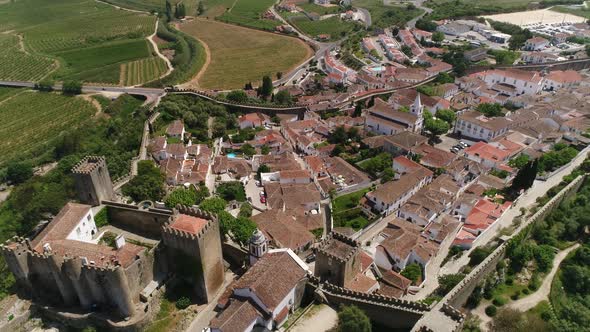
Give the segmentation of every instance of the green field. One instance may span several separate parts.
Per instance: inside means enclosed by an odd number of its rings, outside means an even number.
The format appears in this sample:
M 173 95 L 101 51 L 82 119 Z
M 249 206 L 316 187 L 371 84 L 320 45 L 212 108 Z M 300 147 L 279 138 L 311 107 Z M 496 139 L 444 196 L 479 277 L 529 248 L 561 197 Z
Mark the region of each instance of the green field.
M 41 93 L 28 90 L 17 90 L 4 88 L 0 90 L 0 138 L 0 163 L 13 158 L 34 153 L 40 149 L 53 138 L 57 137 L 59 133 L 78 125 L 91 117 L 97 111 L 92 104 L 79 97 L 71 97 L 53 93 Z
M 331 40 L 335 40 L 343 38 L 348 33 L 354 29 L 357 24 L 350 21 L 343 21 L 337 17 L 332 17 L 323 20 L 313 21 L 304 16 L 291 17 L 289 21 L 304 33 L 312 37 L 315 37 L 322 34 L 328 34 L 331 36 Z
M 274 20 L 262 19 L 262 16 L 266 10 L 270 8 L 276 1 L 274 0 L 236 0 L 232 7 L 216 19 L 224 22 L 229 23 L 267 30 L 273 30 L 276 26 L 281 24 L 281 21 Z
M 121 65 L 122 80 L 120 85 L 128 86 L 140 84 L 144 82 L 148 82 L 158 78 L 167 71 L 166 63 L 160 57 L 153 57 L 134 61 Z
M 152 56 L 144 38 L 154 32 L 156 17 L 117 9 L 111 6 L 90 0 L 18 0 L 0 6 L 0 32 L 15 38 L 15 34 L 22 34 L 24 50 L 20 52 L 27 52 L 31 55 L 10 64 L 10 70 L 22 72 L 19 77 L 23 80 L 38 80 L 50 67 L 46 64 L 54 58 L 61 64 L 55 74 L 55 79 L 76 79 L 93 82 L 118 84 L 120 74 L 120 64 Z M 6 64 L 0 62 L 0 79 L 9 79 L 9 75 L 5 74 Z M 44 69 L 38 71 L 28 70 L 32 65 Z
M 305 43 L 298 39 L 222 23 L 211 20 L 198 19 L 180 26 L 182 31 L 203 41 L 208 47 L 210 54 L 210 62 L 206 66 L 202 75 L 196 83 L 200 88 L 213 89 L 229 89 L 242 88 L 246 83 L 251 82 L 256 85 L 264 75 L 274 75 L 278 72 L 285 73 L 302 62 L 312 54 L 311 50 Z
M 299 4 L 298 7 L 302 8 L 304 11 L 309 12 L 314 12 L 320 15 L 325 15 L 338 13 L 343 12 L 343 8 L 339 6 L 332 6 L 326 7 L 318 5 L 314 3 L 302 3 L 304 4 Z
M 564 13 L 568 13 L 574 15 L 580 16 L 585 18 L 590 19 L 590 8 L 590 4 L 588 5 L 589 7 L 587 8 L 575 8 L 577 9 L 567 7 L 565 6 L 556 6 L 552 8 L 552 10 Z
M 148 42 L 142 39 L 135 40 L 127 40 L 91 47 L 57 53 L 56 54 L 62 61 L 66 65 L 56 73 L 56 79 L 74 78 L 82 80 L 87 80 L 115 84 L 119 84 L 121 70 L 120 65 L 137 59 L 146 58 L 150 57 L 150 50 L 148 46 Z
M 409 21 L 415 17 L 419 16 L 424 11 L 416 8 L 410 9 L 406 6 L 396 6 L 384 5 L 382 0 L 353 0 L 353 6 L 366 9 L 371 13 L 372 26 L 384 28 L 392 25 L 403 26 Z
M 6 80 L 13 80 L 17 81 L 30 80 L 38 80 L 49 74 L 53 70 L 57 67 L 55 60 L 45 57 L 26 53 L 22 50 L 17 36 L 8 34 L 0 35 L 0 78 Z

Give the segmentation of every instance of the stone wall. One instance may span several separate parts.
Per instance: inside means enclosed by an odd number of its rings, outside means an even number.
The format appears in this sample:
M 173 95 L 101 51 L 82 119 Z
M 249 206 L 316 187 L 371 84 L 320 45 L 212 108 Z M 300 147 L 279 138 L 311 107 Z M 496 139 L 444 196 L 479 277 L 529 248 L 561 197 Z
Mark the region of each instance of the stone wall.
M 106 206 L 108 218 L 110 223 L 122 229 L 151 238 L 160 238 L 162 226 L 169 221 L 171 216 L 173 215 L 173 211 L 164 209 L 151 208 L 147 209 L 143 209 L 136 205 L 124 204 L 108 201 L 101 202 Z

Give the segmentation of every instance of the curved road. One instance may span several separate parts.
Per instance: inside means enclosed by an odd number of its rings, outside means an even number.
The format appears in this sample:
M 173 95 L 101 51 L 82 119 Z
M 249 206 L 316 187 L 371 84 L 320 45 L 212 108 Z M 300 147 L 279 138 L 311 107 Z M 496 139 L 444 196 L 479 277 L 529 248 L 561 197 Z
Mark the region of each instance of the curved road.
M 431 13 L 433 10 L 430 8 L 422 6 L 425 1 L 426 0 L 417 0 L 412 3 L 418 8 L 424 10 L 424 11 L 425 12 L 418 16 L 407 22 L 407 27 L 410 28 L 414 28 L 417 21 L 426 15 Z

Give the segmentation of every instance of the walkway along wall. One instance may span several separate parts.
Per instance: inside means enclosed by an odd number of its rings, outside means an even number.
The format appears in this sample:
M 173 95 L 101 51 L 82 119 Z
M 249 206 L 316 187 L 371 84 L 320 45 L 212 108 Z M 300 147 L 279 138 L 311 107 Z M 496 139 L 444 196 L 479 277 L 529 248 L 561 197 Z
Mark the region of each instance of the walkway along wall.
M 311 276 L 308 285 L 314 290 L 316 298 L 334 307 L 341 305 L 355 305 L 364 311 L 371 320 L 390 328 L 401 328 L 408 329 L 415 325 L 418 320 L 430 309 L 429 305 L 375 294 L 368 294 L 347 289 L 328 283 L 320 283 L 319 279 Z
M 524 221 L 511 236 L 509 241 L 504 242 L 498 247 L 481 263 L 477 266 L 458 284 L 441 300 L 436 304 L 432 310 L 421 318 L 412 331 L 439 331 L 439 324 L 445 319 L 441 319 L 441 314 L 451 319 L 456 322 L 455 328 L 446 330 L 454 331 L 459 330 L 463 322 L 456 317 L 457 309 L 462 307 L 466 303 L 467 299 L 478 283 L 486 277 L 491 271 L 495 270 L 497 263 L 504 257 L 507 248 L 511 241 L 523 232 L 528 232 L 534 223 L 545 218 L 549 213 L 563 201 L 578 191 L 586 177 L 585 175 L 580 175 L 564 188 L 532 216 Z

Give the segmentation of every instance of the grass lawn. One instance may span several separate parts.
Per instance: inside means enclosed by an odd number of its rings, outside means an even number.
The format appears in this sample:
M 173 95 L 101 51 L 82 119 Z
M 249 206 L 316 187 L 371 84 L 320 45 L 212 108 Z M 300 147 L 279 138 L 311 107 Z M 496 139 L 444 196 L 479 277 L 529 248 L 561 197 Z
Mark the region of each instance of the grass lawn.
M 277 20 L 269 20 L 261 18 L 262 14 L 272 6 L 277 1 L 273 0 L 235 0 L 226 12 L 217 18 L 224 22 L 272 31 L 276 26 L 281 24 L 281 22 Z
M 91 0 L 72 1 L 68 0 L 20 0 L 0 6 L 0 33 L 4 33 L 0 44 L 12 37 L 11 46 L 13 50 L 7 55 L 1 54 L 8 48 L 0 45 L 0 77 L 5 78 L 36 81 L 55 70 L 54 59 L 59 59 L 60 65 L 55 78 L 59 80 L 68 78 L 105 83 L 119 84 L 120 64 L 114 65 L 118 61 L 128 62 L 150 57 L 151 53 L 144 38 L 154 32 L 156 16 L 115 9 L 117 8 Z M 14 43 L 17 34 L 22 36 L 22 42 Z
M 380 0 L 353 0 L 353 6 L 366 9 L 371 13 L 372 26 L 381 27 L 388 27 L 392 25 L 397 25 L 402 26 L 413 18 L 418 16 L 424 12 L 420 9 L 409 9 L 405 6 L 396 6 L 386 5 Z
M 311 49 L 303 42 L 297 39 L 270 33 L 235 26 L 209 20 L 198 19 L 180 26 L 182 31 L 198 38 L 207 45 L 211 54 L 211 61 L 198 83 L 199 87 L 209 89 L 227 89 L 242 88 L 246 83 L 250 82 L 257 85 L 265 74 L 274 76 L 278 72 L 286 73 L 312 55 Z
M 343 11 L 342 7 L 338 6 L 331 6 L 327 7 L 318 5 L 314 3 L 304 3 L 297 6 L 301 7 L 304 11 L 309 12 L 314 12 L 320 15 L 325 15 L 338 13 L 343 12 Z
M 360 199 L 371 189 L 367 188 L 365 189 L 348 194 L 335 198 L 332 202 L 334 225 L 336 227 L 351 227 L 356 230 L 366 227 L 370 222 L 358 206 Z
M 70 97 L 55 93 L 42 93 L 23 90 L 16 95 L 4 94 L 0 97 L 0 139 L 0 163 L 18 156 L 27 156 L 27 154 L 35 154 L 38 150 L 43 149 L 45 144 L 56 137 L 63 131 L 79 125 L 89 119 L 97 111 L 91 103 L 79 97 Z M 8 95 L 13 98 L 7 99 Z
M 343 21 L 337 17 L 332 17 L 323 20 L 313 21 L 304 16 L 301 15 L 296 17 L 291 18 L 290 22 L 296 26 L 300 30 L 304 33 L 312 37 L 322 34 L 328 34 L 331 36 L 331 40 L 335 40 L 343 38 L 348 33 L 353 30 L 353 29 L 357 24 L 350 21 Z

